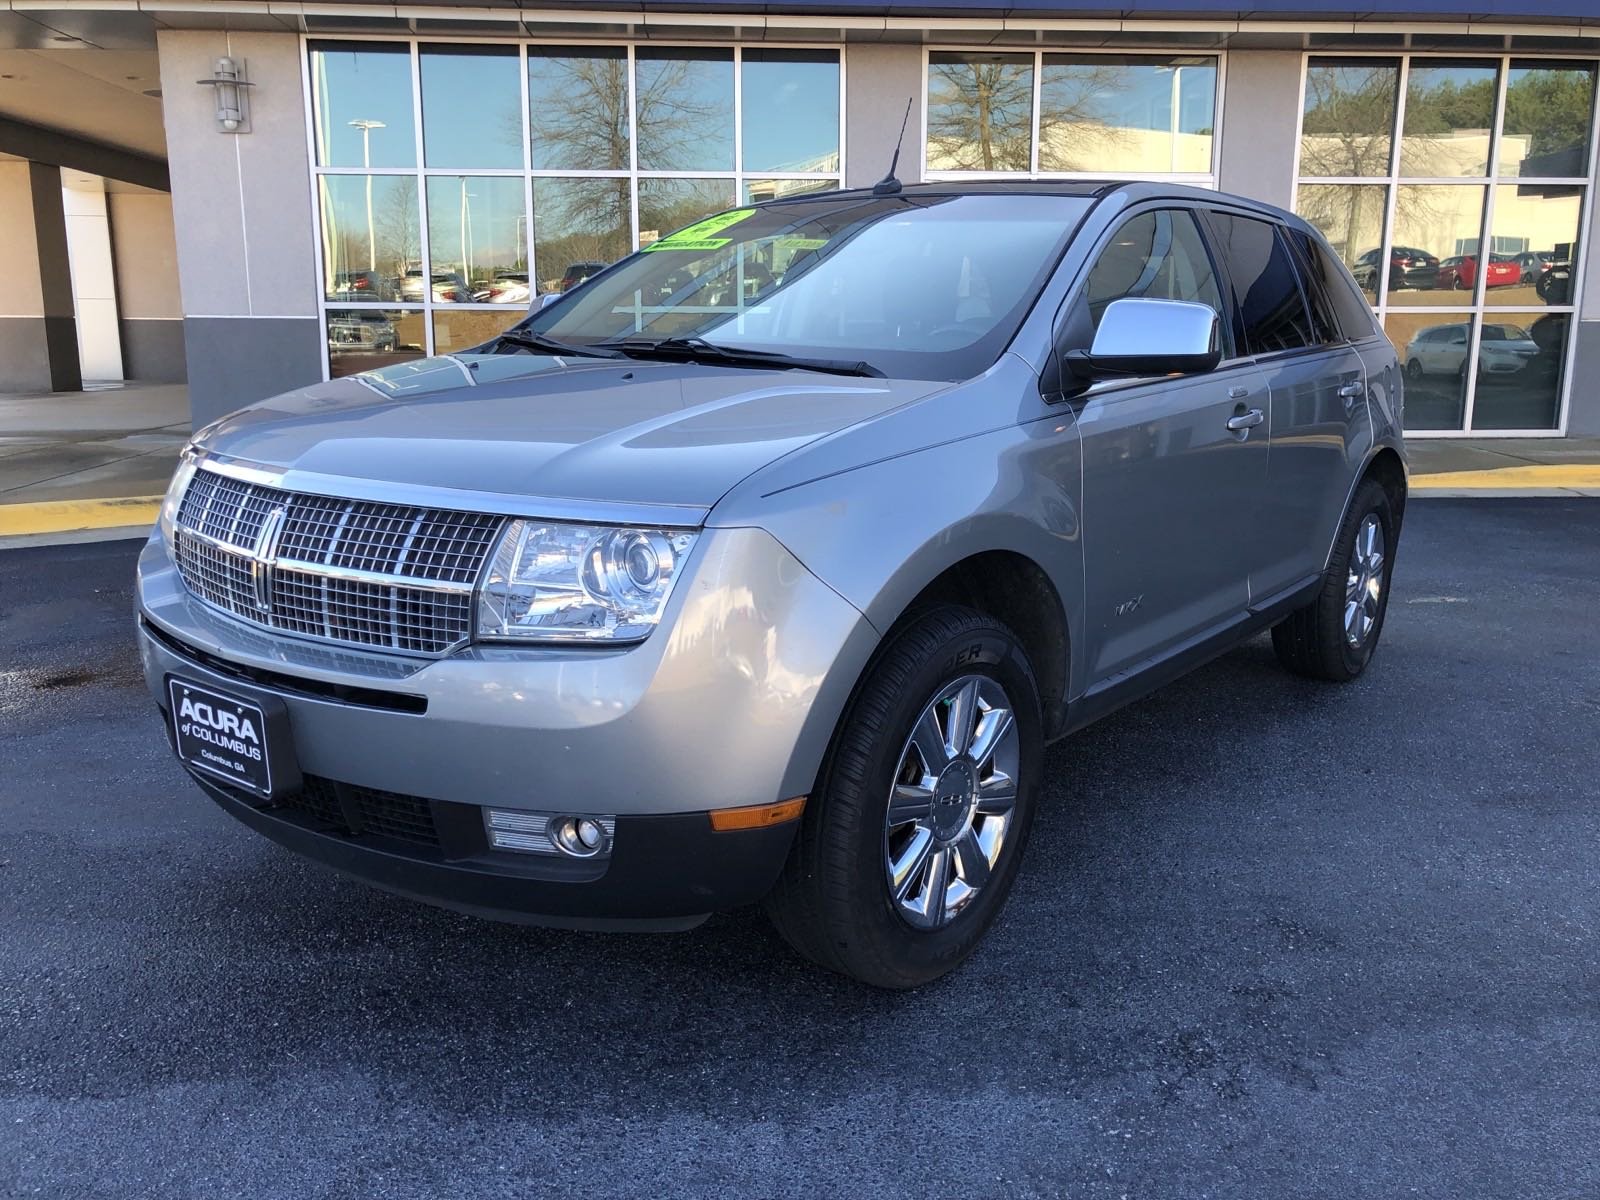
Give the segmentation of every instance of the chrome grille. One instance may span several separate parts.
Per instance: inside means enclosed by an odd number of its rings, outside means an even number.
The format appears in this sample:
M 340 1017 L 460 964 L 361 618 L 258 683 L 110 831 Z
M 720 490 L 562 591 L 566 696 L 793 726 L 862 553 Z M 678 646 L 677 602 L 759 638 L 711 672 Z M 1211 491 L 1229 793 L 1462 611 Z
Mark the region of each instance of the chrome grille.
M 204 601 L 251 622 L 303 636 L 412 653 L 439 654 L 465 642 L 470 634 L 474 584 L 502 524 L 498 516 L 304 494 L 237 479 L 203 468 L 196 472 L 181 502 L 175 525 L 173 555 L 186 586 Z M 275 534 L 268 519 L 281 508 L 283 514 Z

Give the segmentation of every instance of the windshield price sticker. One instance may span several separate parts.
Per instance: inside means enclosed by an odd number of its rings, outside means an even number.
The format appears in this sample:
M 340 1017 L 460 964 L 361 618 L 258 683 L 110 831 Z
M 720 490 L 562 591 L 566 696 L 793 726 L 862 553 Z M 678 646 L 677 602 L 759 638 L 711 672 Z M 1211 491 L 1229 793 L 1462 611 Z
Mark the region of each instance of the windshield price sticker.
M 687 251 L 699 251 L 720 249 L 730 244 L 732 238 L 719 238 L 715 236 L 723 230 L 744 220 L 756 211 L 752 208 L 734 210 L 714 216 L 680 230 L 641 249 L 646 252 L 666 250 Z

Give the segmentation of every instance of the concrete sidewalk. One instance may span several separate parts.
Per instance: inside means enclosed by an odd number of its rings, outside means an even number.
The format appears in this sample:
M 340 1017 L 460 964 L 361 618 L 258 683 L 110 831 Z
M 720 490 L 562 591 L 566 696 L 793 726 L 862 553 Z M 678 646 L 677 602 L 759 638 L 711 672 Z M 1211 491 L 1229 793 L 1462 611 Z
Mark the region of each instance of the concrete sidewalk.
M 189 430 L 189 399 L 184 385 L 89 384 L 83 392 L 0 395 L 0 547 L 133 536 L 149 528 Z M 1413 439 L 1409 445 L 1413 492 L 1420 496 L 1600 496 L 1600 437 L 1533 439 Z

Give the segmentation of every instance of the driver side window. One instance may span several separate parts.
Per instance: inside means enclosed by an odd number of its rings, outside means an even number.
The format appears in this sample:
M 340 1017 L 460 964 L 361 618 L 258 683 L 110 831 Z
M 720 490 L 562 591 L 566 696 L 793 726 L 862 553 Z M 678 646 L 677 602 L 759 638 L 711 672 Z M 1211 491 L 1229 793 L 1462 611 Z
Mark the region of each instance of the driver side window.
M 1085 290 L 1092 325 L 1097 328 L 1105 308 L 1114 300 L 1130 297 L 1178 300 L 1205 303 L 1221 314 L 1221 295 L 1213 269 L 1193 216 L 1184 210 L 1159 210 L 1135 215 L 1119 229 L 1090 272 Z
M 1122 224 L 1099 255 L 1068 315 L 1058 343 L 1062 349 L 1088 349 L 1105 310 L 1113 301 L 1128 297 L 1178 300 L 1205 303 L 1221 316 L 1223 309 L 1218 281 L 1194 216 L 1184 209 L 1163 209 L 1140 213 Z M 1226 320 L 1220 325 L 1224 357 L 1231 356 Z

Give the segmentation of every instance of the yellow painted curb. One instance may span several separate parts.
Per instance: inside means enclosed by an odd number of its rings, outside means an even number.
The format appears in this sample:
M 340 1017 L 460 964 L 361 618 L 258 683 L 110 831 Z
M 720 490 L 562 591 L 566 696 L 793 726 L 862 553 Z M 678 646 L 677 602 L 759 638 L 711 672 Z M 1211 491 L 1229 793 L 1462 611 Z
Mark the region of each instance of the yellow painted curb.
M 1600 465 L 1586 464 L 1545 464 L 1412 475 L 1410 485 L 1412 490 L 1444 489 L 1457 490 L 1483 490 L 1541 488 L 1567 488 L 1600 489 Z
M 0 504 L 0 536 L 62 533 L 98 529 L 153 525 L 157 518 L 162 498 L 154 496 L 65 501 Z

